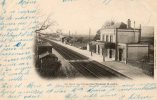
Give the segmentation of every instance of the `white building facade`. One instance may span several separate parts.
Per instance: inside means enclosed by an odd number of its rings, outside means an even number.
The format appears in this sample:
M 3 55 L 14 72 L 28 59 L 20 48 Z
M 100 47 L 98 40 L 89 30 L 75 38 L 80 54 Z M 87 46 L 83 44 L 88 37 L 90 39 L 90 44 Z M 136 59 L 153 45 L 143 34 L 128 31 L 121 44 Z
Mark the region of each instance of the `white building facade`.
M 148 44 L 142 44 L 140 43 L 141 35 L 141 28 L 131 28 L 131 22 L 129 18 L 128 21 L 128 25 L 125 24 L 121 22 L 122 23 L 116 23 L 113 25 L 106 27 L 102 29 L 100 29 L 100 40 L 95 42 L 96 52 L 98 54 L 102 56 L 104 61 L 119 61 L 127 63 L 128 60 L 139 60 L 146 56 L 148 56 L 149 46 Z

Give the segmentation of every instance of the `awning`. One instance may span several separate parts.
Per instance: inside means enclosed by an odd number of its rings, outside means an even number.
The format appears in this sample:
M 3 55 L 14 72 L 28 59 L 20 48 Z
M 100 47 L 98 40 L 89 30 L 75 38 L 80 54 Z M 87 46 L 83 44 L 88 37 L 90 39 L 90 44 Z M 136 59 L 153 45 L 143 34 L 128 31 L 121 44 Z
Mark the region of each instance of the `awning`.
M 105 44 L 105 48 L 108 49 L 115 49 L 116 48 L 116 44 L 115 43 L 107 42 Z

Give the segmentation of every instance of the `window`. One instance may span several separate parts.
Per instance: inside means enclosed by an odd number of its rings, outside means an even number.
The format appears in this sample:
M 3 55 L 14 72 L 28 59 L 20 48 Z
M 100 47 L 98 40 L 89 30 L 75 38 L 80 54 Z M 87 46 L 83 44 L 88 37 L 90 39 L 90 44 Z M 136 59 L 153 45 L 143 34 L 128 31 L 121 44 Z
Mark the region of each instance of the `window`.
M 104 41 L 104 33 L 102 36 L 102 41 Z
M 109 58 L 112 58 L 112 50 L 110 48 L 109 53 Z
M 110 35 L 110 42 L 113 42 L 113 37 L 114 36 Z
M 102 41 L 105 41 L 105 35 L 103 36 L 104 40 Z
M 106 42 L 108 42 L 108 35 L 106 35 Z

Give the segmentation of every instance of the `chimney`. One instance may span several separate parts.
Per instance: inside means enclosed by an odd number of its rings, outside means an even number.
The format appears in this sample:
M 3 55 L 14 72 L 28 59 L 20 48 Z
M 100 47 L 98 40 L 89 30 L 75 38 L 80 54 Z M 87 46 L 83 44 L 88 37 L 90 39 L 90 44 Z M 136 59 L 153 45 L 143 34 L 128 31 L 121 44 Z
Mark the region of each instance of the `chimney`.
M 134 22 L 134 30 L 135 28 L 135 20 Z
M 131 28 L 131 20 L 129 18 L 127 24 L 128 22 L 128 24 L 127 28 Z
M 140 30 L 141 28 L 141 23 L 140 25 Z

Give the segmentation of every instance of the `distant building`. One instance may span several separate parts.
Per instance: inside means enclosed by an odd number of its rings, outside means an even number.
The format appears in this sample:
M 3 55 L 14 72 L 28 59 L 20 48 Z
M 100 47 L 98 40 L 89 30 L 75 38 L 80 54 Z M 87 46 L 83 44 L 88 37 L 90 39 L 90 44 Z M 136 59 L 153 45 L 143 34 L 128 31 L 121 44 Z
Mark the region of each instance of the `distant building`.
M 154 37 L 154 27 L 152 26 L 142 26 L 141 29 L 141 37 Z
M 38 53 L 39 55 L 48 51 L 52 53 L 52 45 L 46 42 L 42 41 L 38 41 L 38 45 L 37 43 L 38 47 L 37 46 Z
M 68 36 L 65 36 L 61 37 L 61 42 L 66 44 L 70 42 L 72 39 L 73 38 Z
M 127 24 L 126 24 L 122 22 L 118 23 L 114 23 L 110 25 L 107 25 L 107 26 L 100 29 L 100 40 L 98 41 L 91 42 L 90 45 L 87 46 L 88 50 L 92 50 L 91 51 L 103 56 L 104 61 L 119 61 L 127 63 L 128 60 L 139 60 L 146 56 L 148 56 L 149 46 L 148 44 L 142 44 L 140 43 L 141 37 L 141 27 L 139 28 L 132 28 L 131 25 L 131 21 L 132 20 L 128 19 Z

